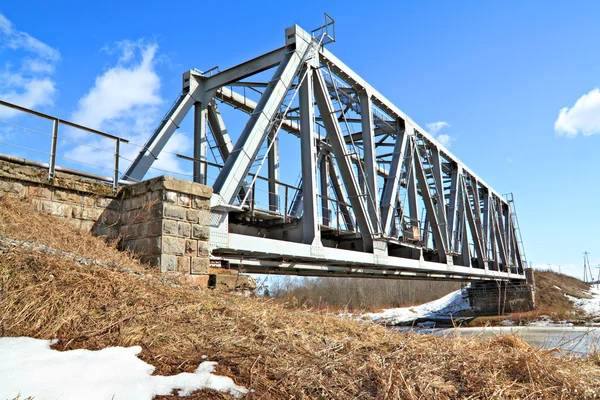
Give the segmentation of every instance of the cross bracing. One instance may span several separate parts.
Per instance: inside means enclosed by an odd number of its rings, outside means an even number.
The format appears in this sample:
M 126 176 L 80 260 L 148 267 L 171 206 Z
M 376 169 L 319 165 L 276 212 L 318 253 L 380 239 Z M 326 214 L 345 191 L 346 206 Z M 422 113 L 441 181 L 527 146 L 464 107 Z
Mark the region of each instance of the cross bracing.
M 285 31 L 285 46 L 223 71 L 204 73 L 194 70 L 183 73 L 183 92 L 126 173 L 124 179 L 141 180 L 188 112 L 194 116 L 194 157 L 185 157 L 194 163 L 194 181 L 212 186 L 214 193 L 211 202 L 211 257 L 254 272 L 287 273 L 320 276 L 356 276 L 458 279 L 524 279 L 525 260 L 513 203 L 501 196 L 429 134 L 324 47 L 325 35 L 312 35 L 295 25 Z M 228 108 L 246 116 L 247 121 L 240 133 L 228 131 L 224 112 Z

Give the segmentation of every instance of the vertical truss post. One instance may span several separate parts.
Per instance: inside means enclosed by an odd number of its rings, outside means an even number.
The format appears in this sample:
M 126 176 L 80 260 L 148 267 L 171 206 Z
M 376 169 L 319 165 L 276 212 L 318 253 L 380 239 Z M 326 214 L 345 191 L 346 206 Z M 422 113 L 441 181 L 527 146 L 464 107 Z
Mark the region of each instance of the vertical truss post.
M 487 263 L 485 263 L 484 256 L 483 245 L 481 240 L 479 222 L 476 218 L 473 211 L 469 197 L 469 193 L 465 181 L 465 176 L 463 175 L 462 183 L 463 199 L 465 205 L 466 213 L 466 217 L 468 221 L 470 227 L 471 233 L 474 243 L 475 250 L 477 257 L 479 267 L 487 269 Z M 476 181 L 473 190 L 477 190 Z M 475 207 L 479 207 L 477 200 L 475 203 Z M 474 201 L 479 198 L 474 197 Z M 471 182 L 474 183 L 473 179 Z
M 275 131 L 273 129 L 269 134 L 269 143 L 273 143 L 272 144 L 268 153 L 268 174 L 269 182 L 268 180 L 269 202 L 269 210 L 274 212 L 278 211 L 279 205 L 279 185 L 275 182 L 279 182 L 279 154 L 278 141 L 275 135 Z
M 319 161 L 320 182 L 321 202 L 321 206 L 322 224 L 329 227 L 331 217 L 329 207 L 329 164 L 327 160 L 328 156 L 323 154 Z
M 450 249 L 450 243 L 447 226 L 446 206 L 443 182 L 442 165 L 439 148 L 435 147 L 432 151 L 432 161 L 433 173 L 437 197 L 436 202 L 436 207 L 438 211 L 437 215 L 438 221 L 441 227 L 442 236 L 444 240 L 444 245 L 446 249 Z
M 437 215 L 435 206 L 430 191 L 423 165 L 420 157 L 418 154 L 418 149 L 413 138 L 412 142 L 414 146 L 415 170 L 421 193 L 426 209 L 429 223 L 431 227 L 435 246 L 438 252 L 439 261 L 443 263 L 447 262 L 444 235 L 442 232 Z
M 457 220 L 457 213 L 458 209 L 457 204 L 459 197 L 459 183 L 462 172 L 462 168 L 454 163 L 451 163 L 451 181 L 449 205 L 447 212 L 447 228 L 449 240 L 449 247 L 454 251 L 458 251 L 458 237 L 459 229 L 455 229 Z
M 417 151 L 412 140 L 408 144 L 410 148 L 410 154 L 409 161 L 407 167 L 407 174 L 408 178 L 407 185 L 407 193 L 409 209 L 409 213 L 411 221 L 411 226 L 416 223 L 418 227 L 420 224 L 418 212 L 417 185 L 416 181 L 415 166 L 416 160 L 414 159 L 418 156 L 416 153 Z
M 206 116 L 207 112 L 205 104 L 198 102 L 194 103 L 194 158 L 198 160 L 206 160 L 207 152 L 206 123 Z M 193 172 L 193 177 L 195 183 L 206 184 L 207 164 L 199 161 L 194 161 Z
M 492 255 L 492 260 L 491 260 L 494 271 L 500 271 L 500 266 L 498 252 L 497 243 L 496 241 L 497 233 L 494 222 L 494 214 L 493 209 L 494 211 L 493 200 L 493 195 L 490 194 L 488 197 L 488 203 L 490 217 L 489 218 L 490 227 L 489 225 L 490 242 L 490 246 Z
M 303 228 L 303 243 L 309 244 L 320 243 L 320 227 L 317 220 L 316 171 L 317 150 L 316 141 L 316 136 L 314 130 L 314 109 L 312 67 L 307 66 L 307 75 L 300 87 L 299 97 L 300 115 L 300 129 L 302 174 Z
M 484 190 L 483 200 L 482 229 L 482 238 L 483 242 L 484 250 L 486 254 L 486 259 L 490 259 L 490 245 L 489 241 L 490 235 L 490 221 L 489 198 L 489 191 L 486 187 Z
M 505 270 L 508 271 L 509 265 L 509 260 L 507 255 L 505 243 L 504 238 L 504 225 L 502 224 L 502 220 L 501 207 L 501 201 L 494 196 L 493 207 L 494 222 L 494 226 L 496 241 L 500 255 L 501 260 L 504 265 Z
M 481 246 L 485 253 L 485 238 L 483 230 L 483 223 L 481 209 L 481 203 L 479 195 L 479 185 L 478 181 L 475 177 L 471 177 L 472 188 L 473 190 L 474 213 L 474 217 L 476 222 L 476 226 L 478 231 L 481 242 Z
M 377 182 L 376 155 L 375 149 L 373 115 L 371 97 L 369 93 L 365 90 L 361 90 L 359 93 L 361 115 L 364 167 L 365 178 L 364 187 L 365 198 L 370 219 L 375 232 L 385 234 L 386 232 L 380 231 L 378 188 Z
M 338 175 L 337 170 L 335 166 L 331 157 L 328 158 L 330 177 L 332 184 L 333 189 L 337 200 L 337 211 L 342 213 L 343 220 L 347 230 L 351 231 L 355 231 L 355 225 L 352 216 L 348 207 L 345 195 L 341 185 L 340 179 Z M 339 229 L 339 217 L 337 218 L 338 224 L 338 231 Z
M 398 118 L 398 132 L 394 146 L 393 154 L 390 166 L 389 174 L 385 182 L 384 189 L 381 201 L 382 225 L 382 233 L 385 235 L 389 234 L 393 222 L 395 205 L 398 200 L 398 189 L 401 177 L 402 167 L 405 155 L 405 151 L 407 144 L 407 137 L 411 134 L 410 130 L 413 129 L 406 125 L 404 120 Z
M 314 78 L 315 97 L 320 114 L 326 129 L 341 176 L 354 212 L 363 242 L 363 247 L 365 251 L 371 251 L 373 244 L 373 227 L 369 218 L 367 210 L 359 188 L 355 173 L 354 173 L 341 129 L 335 115 L 335 111 L 332 104 L 323 75 L 318 69 L 313 72 Z
M 458 221 L 458 229 L 460 229 L 461 235 L 461 260 L 463 265 L 467 267 L 472 267 L 471 257 L 468 239 L 466 211 L 463 206 L 463 210 Z M 462 196 L 460 201 L 464 201 L 464 196 Z M 462 193 L 462 189 L 460 189 Z

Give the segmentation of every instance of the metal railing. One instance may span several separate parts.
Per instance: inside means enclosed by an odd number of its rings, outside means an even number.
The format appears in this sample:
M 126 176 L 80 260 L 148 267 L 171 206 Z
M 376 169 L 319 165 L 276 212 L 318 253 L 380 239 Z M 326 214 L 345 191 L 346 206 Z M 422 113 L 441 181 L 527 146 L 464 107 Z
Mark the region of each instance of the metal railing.
M 54 181 L 57 168 L 56 164 L 57 152 L 57 145 L 59 138 L 59 127 L 62 125 L 81 130 L 94 134 L 98 136 L 114 140 L 114 157 L 112 183 L 114 193 L 118 190 L 119 180 L 119 175 L 120 143 L 130 143 L 127 139 L 112 135 L 62 119 L 30 109 L 8 102 L 0 100 L 0 105 L 18 111 L 52 121 L 52 129 L 48 168 L 48 179 L 50 182 Z

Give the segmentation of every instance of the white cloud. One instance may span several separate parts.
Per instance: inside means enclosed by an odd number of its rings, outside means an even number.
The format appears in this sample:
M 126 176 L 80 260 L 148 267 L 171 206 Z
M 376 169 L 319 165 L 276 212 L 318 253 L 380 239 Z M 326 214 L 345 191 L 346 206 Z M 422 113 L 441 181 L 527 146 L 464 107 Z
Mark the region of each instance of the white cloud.
M 565 107 L 560 110 L 558 117 L 554 125 L 555 130 L 559 135 L 563 135 L 569 137 L 575 137 L 580 133 L 586 136 L 600 133 L 600 88 L 596 88 L 580 97 L 571 108 Z
M 437 134 L 444 128 L 448 128 L 451 126 L 448 122 L 442 121 L 437 122 L 429 123 L 426 124 L 427 129 L 431 135 L 435 137 L 442 146 L 449 148 L 454 139 L 450 135 L 446 134 Z
M 71 118 L 74 122 L 125 138 L 136 144 L 143 145 L 153 132 L 164 112 L 162 108 L 164 101 L 160 95 L 161 81 L 155 69 L 157 61 L 158 44 L 139 41 L 121 41 L 112 48 L 103 48 L 108 55 L 119 54 L 115 65 L 96 77 L 93 87 L 78 101 L 78 106 Z M 109 151 L 101 151 L 82 145 L 70 149 L 70 158 L 112 169 L 113 161 L 111 153 L 113 144 L 109 141 L 100 139 L 90 139 L 84 132 L 70 131 L 69 135 L 80 140 L 85 137 L 86 144 Z M 181 132 L 177 132 L 171 138 L 159 156 L 153 167 L 177 173 L 187 172 L 180 164 L 180 160 L 172 153 L 182 153 L 190 147 L 190 140 Z M 126 160 L 121 160 L 123 171 L 140 150 L 138 146 L 123 144 L 120 152 Z M 163 172 L 150 170 L 152 175 L 159 175 Z
M 155 44 L 146 45 L 139 43 L 135 49 L 140 53 L 141 61 L 130 63 L 135 55 L 129 54 L 120 58 L 116 66 L 107 70 L 101 75 L 97 77 L 94 85 L 90 90 L 79 102 L 77 111 L 72 115 L 75 121 L 97 129 L 107 125 L 118 124 L 135 115 L 133 119 L 136 123 L 144 119 L 142 117 L 162 103 L 159 93 L 160 87 L 160 79 L 154 70 L 155 54 L 159 47 Z M 135 51 L 129 47 L 128 52 Z
M 450 135 L 446 134 L 439 134 L 436 139 L 441 143 L 444 147 L 449 148 L 453 139 L 452 138 Z
M 0 14 L 0 34 L 2 35 L 0 38 L 0 47 L 7 47 L 14 50 L 22 49 L 46 60 L 57 62 L 60 58 L 60 53 L 55 49 L 26 33 L 18 30 L 14 26 L 4 15 Z
M 0 14 L 0 54 L 4 53 L 9 55 L 6 59 L 10 58 L 13 62 L 5 62 L 3 68 L 0 69 L 0 98 L 6 101 L 15 103 L 28 108 L 33 108 L 41 106 L 51 106 L 57 91 L 55 82 L 52 78 L 56 65 L 60 59 L 60 53 L 55 49 L 26 33 L 18 30 L 4 15 Z M 15 111 L 0 107 L 0 117 L 9 117 L 15 115 Z
M 450 127 L 450 124 L 444 121 L 438 121 L 440 122 L 427 123 L 426 126 L 430 134 L 434 136 L 438 134 L 441 129 L 448 127 Z

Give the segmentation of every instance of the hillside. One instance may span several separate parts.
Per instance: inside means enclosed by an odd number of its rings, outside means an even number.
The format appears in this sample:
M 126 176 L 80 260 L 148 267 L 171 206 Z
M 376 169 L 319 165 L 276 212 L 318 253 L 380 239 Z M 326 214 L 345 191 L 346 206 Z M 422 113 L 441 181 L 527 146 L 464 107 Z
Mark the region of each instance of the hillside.
M 160 276 L 102 240 L 81 232 L 50 216 L 38 214 L 27 202 L 0 198 L 0 276 L 0 336 L 27 336 L 44 339 L 58 339 L 54 349 L 102 349 L 109 346 L 142 346 L 141 359 L 157 367 L 155 374 L 164 375 L 194 371 L 205 358 L 218 362 L 216 373 L 232 377 L 235 383 L 255 391 L 245 397 L 261 399 L 318 398 L 437 398 L 591 398 L 600 394 L 600 360 L 597 355 L 583 359 L 561 359 L 551 352 L 534 349 L 515 338 L 506 336 L 486 341 L 465 338 L 445 339 L 411 333 L 397 333 L 378 326 L 299 309 L 288 309 L 272 301 L 200 289 L 175 277 Z M 228 398 L 223 393 L 204 390 L 192 394 L 189 398 Z

